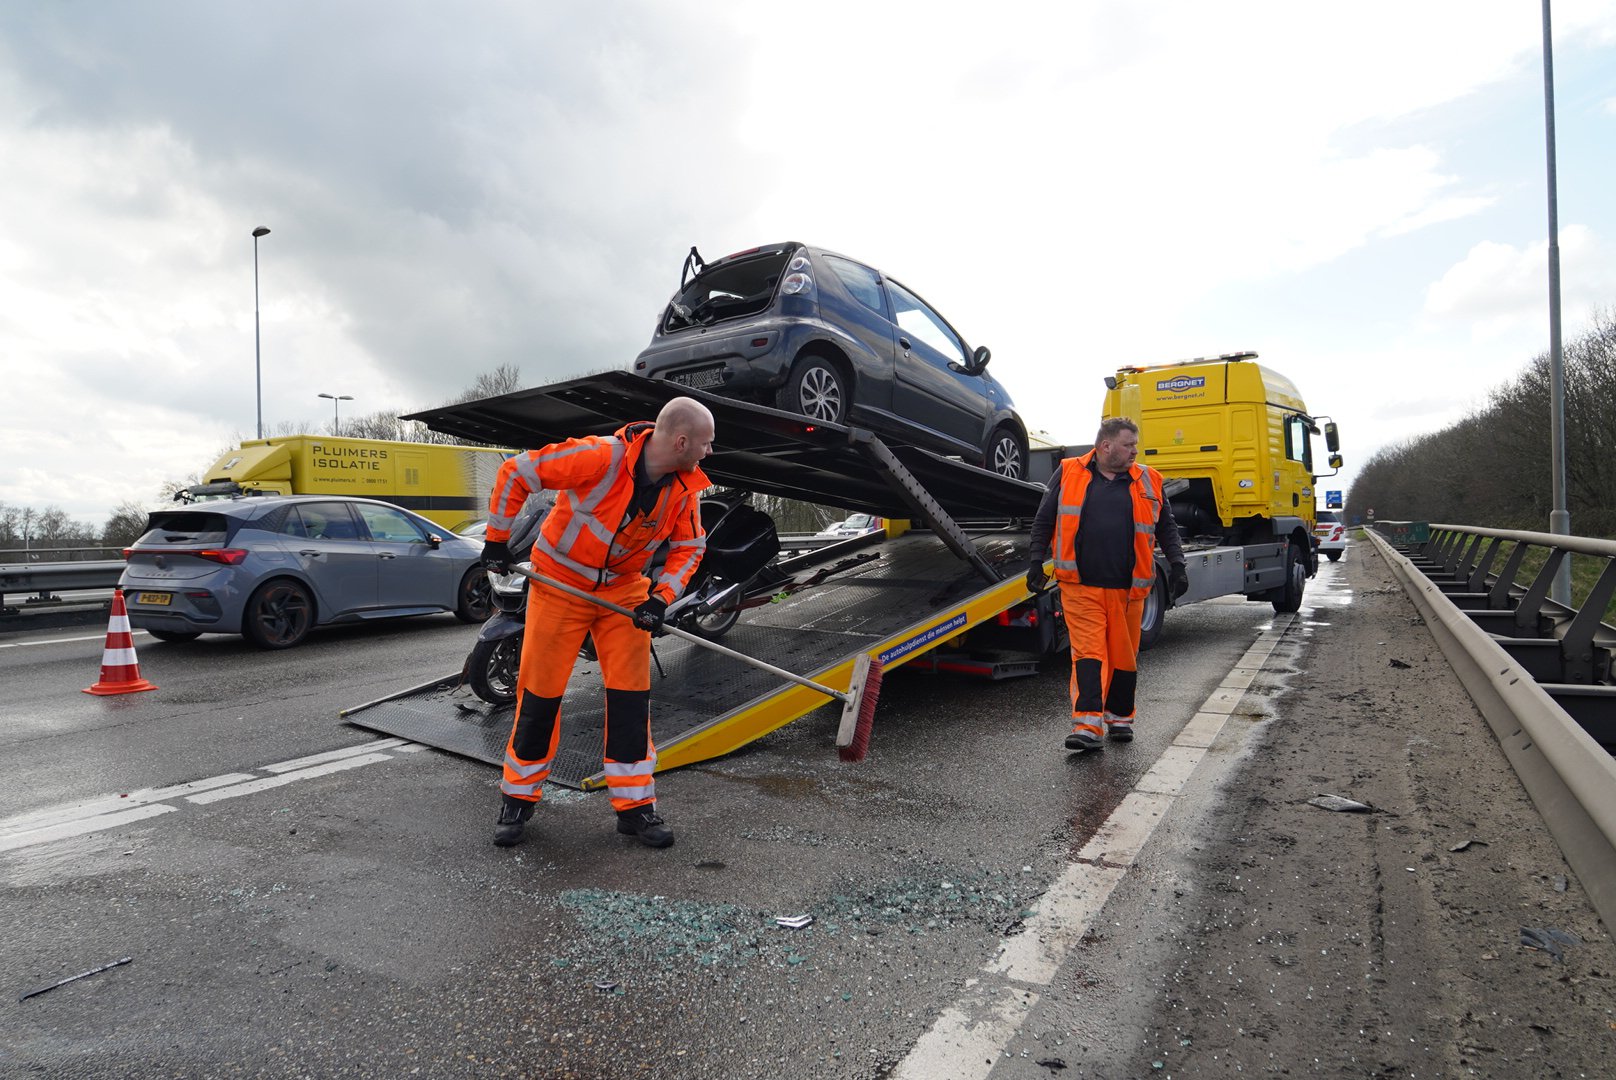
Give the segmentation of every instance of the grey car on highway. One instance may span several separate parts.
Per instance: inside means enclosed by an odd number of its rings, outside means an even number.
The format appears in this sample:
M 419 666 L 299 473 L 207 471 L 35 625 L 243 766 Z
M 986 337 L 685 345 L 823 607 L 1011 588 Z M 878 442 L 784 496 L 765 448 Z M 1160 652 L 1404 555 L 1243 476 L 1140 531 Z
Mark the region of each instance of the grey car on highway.
M 467 624 L 485 620 L 491 609 L 487 578 L 480 563 L 481 542 L 460 536 L 398 506 L 370 499 L 324 495 L 320 496 L 243 496 L 151 512 L 145 533 L 125 553 L 127 564 L 120 578 L 131 625 L 165 641 L 187 641 L 206 633 L 241 634 L 260 648 L 277 649 L 298 645 L 314 626 L 448 611 Z
M 890 439 L 958 457 L 1003 475 L 1024 480 L 1028 464 L 1028 435 L 1007 391 L 986 369 L 991 354 L 984 346 L 972 349 L 948 321 L 915 292 L 872 267 L 830 251 L 791 242 L 746 250 L 706 264 L 693 247 L 686 259 L 680 287 L 663 312 L 650 343 L 636 358 L 631 370 L 647 377 L 775 407 L 821 421 L 865 426 Z

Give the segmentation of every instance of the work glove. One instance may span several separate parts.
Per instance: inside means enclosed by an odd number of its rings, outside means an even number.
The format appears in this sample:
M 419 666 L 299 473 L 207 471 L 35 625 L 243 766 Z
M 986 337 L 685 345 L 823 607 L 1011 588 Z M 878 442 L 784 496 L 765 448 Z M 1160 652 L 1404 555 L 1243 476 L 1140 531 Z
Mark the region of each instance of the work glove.
M 500 541 L 485 541 L 481 556 L 482 563 L 490 569 L 502 574 L 509 573 L 511 562 L 511 555 L 507 543 Z
M 1170 567 L 1169 580 L 1170 588 L 1175 601 L 1183 595 L 1189 589 L 1189 582 L 1186 568 L 1183 563 L 1175 563 Z
M 1030 593 L 1037 594 L 1043 592 L 1048 585 L 1048 579 L 1041 563 L 1033 563 L 1026 572 L 1025 584 Z
M 667 607 L 667 603 L 655 595 L 649 597 L 633 610 L 634 623 L 640 629 L 653 632 L 662 627 Z

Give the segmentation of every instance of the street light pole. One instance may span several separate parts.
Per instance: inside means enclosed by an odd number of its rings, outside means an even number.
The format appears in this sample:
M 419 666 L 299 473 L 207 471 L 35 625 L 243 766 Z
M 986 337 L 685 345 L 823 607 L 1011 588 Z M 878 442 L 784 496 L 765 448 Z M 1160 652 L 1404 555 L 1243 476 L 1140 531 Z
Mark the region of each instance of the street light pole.
M 263 436 L 261 371 L 261 337 L 259 305 L 258 238 L 268 234 L 272 231 L 267 227 L 259 226 L 252 231 L 254 260 L 255 328 L 255 376 L 257 411 L 257 438 L 261 440 Z
M 1570 520 L 1566 488 L 1564 378 L 1561 325 L 1560 268 L 1557 215 L 1557 188 L 1550 0 L 1542 0 L 1542 19 L 1547 177 L 1549 308 L 1551 395 L 1551 469 L 1552 505 L 1549 530 L 1552 534 L 1570 535 Z M 1551 587 L 1551 599 L 1568 606 L 1571 600 L 1570 557 L 1565 557 Z
M 334 395 L 326 393 L 319 393 L 317 396 L 324 399 L 331 399 L 333 402 L 334 416 L 333 431 L 333 436 L 340 436 L 340 429 L 339 402 L 343 400 L 353 400 L 352 395 Z

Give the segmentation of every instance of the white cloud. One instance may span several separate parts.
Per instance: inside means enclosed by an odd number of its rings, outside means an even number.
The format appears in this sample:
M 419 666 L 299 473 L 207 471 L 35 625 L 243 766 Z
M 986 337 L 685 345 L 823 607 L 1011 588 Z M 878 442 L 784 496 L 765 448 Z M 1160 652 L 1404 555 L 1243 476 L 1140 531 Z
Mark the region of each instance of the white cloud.
M 1523 327 L 1546 327 L 1548 304 L 1548 240 L 1521 246 L 1487 240 L 1473 246 L 1463 260 L 1451 267 L 1427 289 L 1425 313 L 1436 319 L 1470 325 L 1472 338 L 1484 340 L 1506 335 Z M 1562 323 L 1569 325 L 1585 322 L 1594 309 L 1610 303 L 1616 288 L 1616 276 L 1609 271 L 1597 239 L 1586 225 L 1566 225 L 1559 232 Z

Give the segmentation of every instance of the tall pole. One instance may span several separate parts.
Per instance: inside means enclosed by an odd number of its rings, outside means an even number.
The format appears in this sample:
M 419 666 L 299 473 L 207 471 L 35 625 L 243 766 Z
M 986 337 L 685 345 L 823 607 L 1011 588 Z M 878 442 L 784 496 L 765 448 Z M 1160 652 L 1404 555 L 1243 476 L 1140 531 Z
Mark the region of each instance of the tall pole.
M 1549 310 L 1551 393 L 1551 449 L 1552 505 L 1549 528 L 1551 534 L 1570 535 L 1570 522 L 1566 488 L 1564 380 L 1561 326 L 1560 272 L 1557 215 L 1557 186 L 1550 0 L 1542 0 L 1542 20 L 1547 177 Z M 1551 599 L 1570 606 L 1570 558 L 1564 558 L 1551 589 Z
M 262 440 L 263 434 L 261 371 L 261 337 L 259 305 L 258 238 L 271 232 L 270 228 L 259 226 L 252 231 L 254 260 L 255 328 L 255 378 L 257 409 L 257 438 Z
M 340 426 L 339 401 L 344 400 L 353 400 L 352 395 L 334 395 L 326 393 L 318 393 L 318 397 L 332 399 L 334 412 L 333 437 L 340 437 Z

